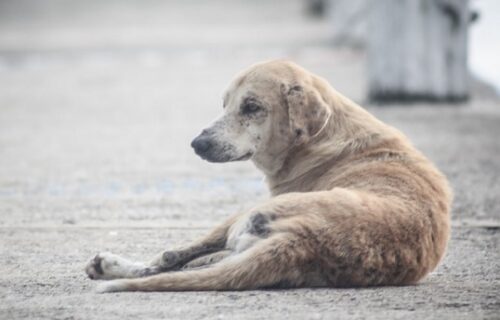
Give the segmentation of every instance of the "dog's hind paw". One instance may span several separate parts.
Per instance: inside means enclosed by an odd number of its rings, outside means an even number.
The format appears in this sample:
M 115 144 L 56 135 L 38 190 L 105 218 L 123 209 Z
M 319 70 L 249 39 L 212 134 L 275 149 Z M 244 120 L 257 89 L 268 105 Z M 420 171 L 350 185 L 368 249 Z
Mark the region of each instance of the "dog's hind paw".
M 99 293 L 110 293 L 115 292 L 126 291 L 126 287 L 125 280 L 112 280 L 100 283 L 96 286 L 95 292 Z
M 125 291 L 126 287 L 124 280 L 123 280 L 117 279 L 119 280 L 112 280 L 100 283 L 97 285 L 95 291 L 98 293 L 109 293 L 116 292 Z

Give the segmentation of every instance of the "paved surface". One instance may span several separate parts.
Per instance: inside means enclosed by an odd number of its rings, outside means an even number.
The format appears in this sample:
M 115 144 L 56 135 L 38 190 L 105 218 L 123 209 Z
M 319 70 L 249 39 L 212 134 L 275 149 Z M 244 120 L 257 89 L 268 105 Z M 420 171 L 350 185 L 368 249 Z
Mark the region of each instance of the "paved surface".
M 455 190 L 452 237 L 447 256 L 437 270 L 417 286 L 393 288 L 186 293 L 126 293 L 98 295 L 93 292 L 94 283 L 86 278 L 82 269 L 89 258 L 98 251 L 107 250 L 137 259 L 148 259 L 159 251 L 199 236 L 230 213 L 243 210 L 268 197 L 260 174 L 248 163 L 213 165 L 202 161 L 191 152 L 188 142 L 221 111 L 221 93 L 235 72 L 248 65 L 267 58 L 288 57 L 329 79 L 338 90 L 359 102 L 364 102 L 364 53 L 329 47 L 328 23 L 303 17 L 301 1 L 180 1 L 78 1 L 0 1 L 0 257 L 0 319 L 37 318 L 57 319 L 280 318 L 467 319 L 500 318 L 500 159 L 500 102 L 485 85 L 474 84 L 475 98 L 465 106 L 367 106 L 381 119 L 403 130 L 448 176 Z

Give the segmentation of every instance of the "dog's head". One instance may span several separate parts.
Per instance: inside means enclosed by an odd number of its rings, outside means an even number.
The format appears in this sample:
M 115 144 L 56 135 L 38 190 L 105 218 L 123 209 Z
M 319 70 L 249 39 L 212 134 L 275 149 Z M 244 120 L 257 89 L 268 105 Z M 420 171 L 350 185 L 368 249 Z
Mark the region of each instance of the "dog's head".
M 192 141 L 192 146 L 198 155 L 211 162 L 225 162 L 252 159 L 258 167 L 267 171 L 271 170 L 281 161 L 292 148 L 306 143 L 326 126 L 331 114 L 331 110 L 325 102 L 314 83 L 314 78 L 304 70 L 291 62 L 283 61 L 274 61 L 256 65 L 241 73 L 230 85 L 225 94 L 223 103 L 224 111 L 221 117 Z

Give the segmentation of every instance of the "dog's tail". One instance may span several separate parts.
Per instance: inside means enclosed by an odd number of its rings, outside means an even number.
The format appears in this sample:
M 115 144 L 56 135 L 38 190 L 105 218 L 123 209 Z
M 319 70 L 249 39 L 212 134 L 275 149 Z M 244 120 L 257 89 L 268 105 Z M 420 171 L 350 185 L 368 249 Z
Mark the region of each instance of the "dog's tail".
M 204 268 L 182 271 L 164 273 L 144 278 L 111 280 L 103 283 L 97 288 L 98 292 L 139 291 L 196 291 L 219 290 L 245 290 L 279 286 L 294 287 L 299 286 L 303 283 L 302 274 L 298 267 L 306 254 L 306 250 L 301 250 L 299 245 L 288 236 L 284 234 L 279 234 L 266 239 L 262 239 L 252 247 L 243 252 L 227 258 L 211 266 Z

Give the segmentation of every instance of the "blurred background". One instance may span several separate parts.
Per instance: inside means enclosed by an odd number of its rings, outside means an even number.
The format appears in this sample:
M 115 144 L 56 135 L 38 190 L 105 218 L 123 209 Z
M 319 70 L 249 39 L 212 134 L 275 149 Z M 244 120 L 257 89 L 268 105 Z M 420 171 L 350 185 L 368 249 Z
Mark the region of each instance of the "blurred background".
M 235 74 L 255 62 L 286 57 L 327 79 L 335 88 L 405 134 L 447 174 L 455 190 L 454 227 L 468 225 L 498 229 L 500 206 L 500 101 L 498 95 L 500 91 L 500 2 L 496 0 L 272 0 L 165 0 L 1 0 L 0 5 L 0 223 L 5 261 L 1 282 L 19 289 L 2 292 L 2 299 L 25 294 L 22 285 L 33 286 L 33 277 L 53 279 L 41 287 L 58 295 L 71 290 L 90 290 L 80 270 L 87 258 L 101 249 L 127 253 L 141 260 L 173 243 L 199 235 L 229 214 L 249 208 L 268 196 L 261 174 L 249 163 L 211 164 L 203 161 L 191 151 L 190 141 L 222 111 L 222 92 Z M 38 310 L 36 303 L 52 303 L 54 308 L 71 303 L 61 297 L 52 302 L 33 300 L 10 310 L 7 315 L 27 316 Z M 456 266 L 469 258 L 494 259 L 499 255 L 484 255 L 477 249 L 455 252 L 445 266 Z M 498 264 L 491 264 L 481 272 L 494 276 L 499 270 Z M 67 289 L 67 279 L 77 279 L 77 288 Z M 472 248 L 467 235 L 461 235 L 465 248 Z M 499 245 L 496 237 L 483 245 Z M 62 276 L 53 278 L 54 269 Z M 30 266 L 43 266 L 34 272 Z M 55 316 L 49 307 L 47 317 Z M 92 308 L 84 303 L 81 308 Z
M 172 216 L 197 215 L 201 224 L 214 218 L 208 211 L 226 212 L 246 206 L 245 199 L 254 202 L 254 196 L 267 196 L 260 176 L 250 163 L 215 165 L 201 161 L 189 147 L 190 140 L 221 111 L 221 95 L 234 74 L 255 62 L 278 58 L 287 58 L 324 77 L 339 91 L 405 132 L 449 174 L 453 174 L 450 161 L 460 161 L 464 144 L 458 137 L 473 135 L 470 148 L 482 148 L 473 155 L 491 158 L 484 148 L 497 153 L 498 145 L 490 146 L 492 133 L 484 130 L 498 126 L 498 118 L 484 115 L 498 112 L 499 66 L 500 46 L 496 32 L 500 19 L 498 2 L 493 0 L 461 1 L 430 0 L 414 1 L 386 0 L 374 5 L 372 1 L 325 0 L 247 1 L 243 0 L 185 1 L 130 0 L 82 1 L 54 0 L 0 1 L 0 195 L 3 214 L 0 223 L 11 222 L 52 223 L 64 221 L 93 222 L 108 219 L 158 219 L 173 224 Z M 478 163 L 477 159 L 463 159 L 470 167 Z M 215 199 L 225 204 L 205 207 Z M 121 209 L 106 210 L 111 203 Z M 107 204 L 89 211 L 100 202 Z M 469 78 L 467 60 L 473 73 Z M 481 209 L 476 214 L 487 214 Z

